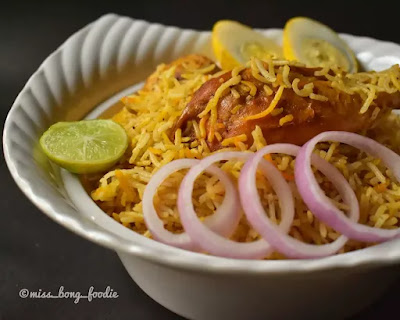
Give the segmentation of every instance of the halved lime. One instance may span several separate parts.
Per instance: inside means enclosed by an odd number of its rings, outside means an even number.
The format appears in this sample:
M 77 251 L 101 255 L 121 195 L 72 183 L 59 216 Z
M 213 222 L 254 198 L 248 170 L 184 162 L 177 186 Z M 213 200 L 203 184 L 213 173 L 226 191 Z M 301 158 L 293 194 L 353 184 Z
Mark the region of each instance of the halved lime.
M 103 171 L 107 169 L 117 162 L 124 153 L 128 145 L 128 138 L 124 129 L 118 124 L 111 120 L 86 120 L 74 122 L 59 122 L 53 125 L 44 133 L 40 139 L 40 144 L 45 154 L 54 162 L 64 168 L 74 173 L 90 173 Z

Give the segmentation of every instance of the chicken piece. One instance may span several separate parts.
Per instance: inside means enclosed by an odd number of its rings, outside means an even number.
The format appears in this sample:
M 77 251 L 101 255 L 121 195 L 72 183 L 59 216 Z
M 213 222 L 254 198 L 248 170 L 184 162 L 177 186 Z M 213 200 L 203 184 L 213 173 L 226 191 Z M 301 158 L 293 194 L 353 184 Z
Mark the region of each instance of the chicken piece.
M 216 138 L 206 140 L 211 150 L 216 150 L 222 147 L 221 143 L 224 139 L 244 134 L 247 136 L 246 144 L 251 145 L 253 141 L 251 133 L 256 126 L 260 127 L 267 143 L 292 143 L 300 146 L 316 135 L 324 131 L 335 130 L 353 132 L 359 132 L 372 126 L 377 119 L 394 108 L 400 108 L 400 92 L 387 93 L 383 92 L 378 93 L 367 111 L 361 115 L 360 110 L 366 98 L 357 93 L 349 94 L 331 86 L 332 82 L 324 76 L 315 76 L 314 72 L 321 69 L 291 66 L 288 78 L 291 84 L 295 78 L 299 78 L 298 88 L 302 88 L 306 83 L 314 83 L 313 93 L 328 97 L 328 101 L 321 101 L 298 95 L 292 88 L 284 88 L 281 97 L 273 112 L 269 114 L 256 119 L 251 119 L 247 117 L 261 113 L 269 107 L 279 87 L 283 84 L 282 73 L 278 73 L 275 85 L 270 85 L 273 92 L 268 95 L 264 87 L 264 83 L 254 78 L 249 67 L 240 73 L 242 80 L 250 82 L 256 86 L 257 90 L 255 95 L 251 96 L 248 91 L 243 89 L 243 83 L 234 87 L 241 96 L 234 95 L 231 90 L 227 89 L 217 102 L 217 126 L 213 125 L 212 130 L 217 130 L 222 137 L 219 142 Z M 228 81 L 231 77 L 230 71 L 218 77 L 211 79 L 205 83 L 195 93 L 178 120 L 173 130 L 180 128 L 185 131 L 188 121 L 193 120 L 200 121 L 199 116 L 222 83 Z M 280 120 L 290 114 L 294 118 L 286 123 L 280 125 Z M 210 119 L 205 122 L 207 137 L 211 129 Z M 378 115 L 372 116 L 377 105 L 381 109 Z M 189 132 L 188 135 L 195 137 L 194 132 Z
M 213 61 L 206 57 L 202 55 L 196 54 L 189 54 L 191 55 L 184 56 L 168 64 L 164 64 L 159 66 L 155 72 L 148 77 L 142 90 L 150 92 L 159 79 L 160 72 L 164 71 L 172 67 L 175 67 L 175 77 L 179 82 L 182 78 L 182 74 L 184 74 L 186 69 L 194 70 L 201 69 L 207 67 L 211 65 L 215 65 Z M 209 72 L 206 74 L 213 74 L 221 70 L 216 66 Z

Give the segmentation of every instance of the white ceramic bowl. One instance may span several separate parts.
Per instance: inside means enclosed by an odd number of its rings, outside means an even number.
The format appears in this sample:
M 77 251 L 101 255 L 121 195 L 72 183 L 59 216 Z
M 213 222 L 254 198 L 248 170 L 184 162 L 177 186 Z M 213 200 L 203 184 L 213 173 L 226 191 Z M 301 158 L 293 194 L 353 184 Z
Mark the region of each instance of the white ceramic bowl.
M 129 274 L 149 296 L 174 312 L 192 319 L 319 319 L 342 318 L 357 311 L 378 297 L 397 275 L 400 258 L 400 239 L 358 251 L 317 260 L 287 261 L 256 261 L 224 259 L 190 252 L 167 246 L 134 233 L 107 216 L 96 206 L 84 191 L 76 177 L 50 164 L 36 145 L 41 134 L 50 124 L 60 120 L 78 120 L 87 115 L 94 117 L 100 108 L 108 107 L 119 95 L 135 90 L 131 86 L 140 83 L 152 72 L 157 64 L 194 52 L 212 56 L 209 33 L 162 26 L 115 15 L 106 15 L 76 33 L 44 61 L 20 93 L 10 111 L 4 127 L 4 152 L 10 171 L 19 187 L 34 204 L 58 223 L 89 240 L 117 251 Z M 341 35 L 355 51 L 360 62 L 366 69 L 382 69 L 400 61 L 400 47 L 395 44 L 362 37 Z M 280 42 L 281 30 L 263 30 L 267 34 Z

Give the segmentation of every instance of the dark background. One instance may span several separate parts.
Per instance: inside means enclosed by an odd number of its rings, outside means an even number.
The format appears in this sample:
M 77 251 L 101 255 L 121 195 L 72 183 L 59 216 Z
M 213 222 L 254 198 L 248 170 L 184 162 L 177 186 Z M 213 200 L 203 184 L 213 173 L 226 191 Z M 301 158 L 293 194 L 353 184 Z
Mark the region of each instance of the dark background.
M 0 157 L 0 216 L 0 320 L 19 319 L 181 319 L 146 296 L 133 282 L 124 269 L 115 253 L 82 239 L 53 222 L 32 205 L 19 190 L 11 178 L 3 159 Z M 39 64 L 71 34 L 104 13 L 113 12 L 154 22 L 206 30 L 210 29 L 215 21 L 225 18 L 235 19 L 259 28 L 282 27 L 288 18 L 299 15 L 308 16 L 324 22 L 339 32 L 368 36 L 400 43 L 400 32 L 398 26 L 398 10 L 389 2 L 381 1 L 372 3 L 351 1 L 249 1 L 166 1 L 132 0 L 128 2 L 108 1 L 104 4 L 100 2 L 59 2 L 55 0 L 48 3 L 37 1 L 8 3 L 3 0 L 0 10 L 0 120 L 1 126 L 14 99 L 32 73 L 38 68 Z M 84 294 L 91 285 L 100 292 L 107 286 L 118 292 L 120 298 L 98 300 L 76 304 L 71 300 L 22 299 L 17 296 L 21 288 L 56 292 L 61 285 L 65 287 L 65 291 L 80 291 Z M 377 303 L 355 316 L 351 320 L 397 318 L 397 307 L 400 296 L 400 281 Z

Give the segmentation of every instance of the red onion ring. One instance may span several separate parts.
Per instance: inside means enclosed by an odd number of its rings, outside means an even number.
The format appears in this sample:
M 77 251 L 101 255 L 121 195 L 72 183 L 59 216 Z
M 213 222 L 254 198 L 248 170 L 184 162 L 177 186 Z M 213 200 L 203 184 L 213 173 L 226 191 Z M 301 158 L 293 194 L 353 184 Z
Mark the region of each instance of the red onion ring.
M 299 153 L 300 147 L 289 144 L 272 144 L 260 150 L 249 160 L 245 164 L 239 179 L 239 193 L 243 204 L 247 201 L 247 203 L 244 207 L 245 214 L 253 227 L 274 249 L 290 258 L 313 258 L 329 256 L 341 249 L 348 239 L 347 237 L 341 236 L 332 243 L 323 245 L 313 245 L 304 243 L 282 232 L 266 215 L 257 191 L 256 184 L 256 171 L 259 163 L 266 154 L 275 153 L 283 153 L 295 156 Z M 350 215 L 353 220 L 357 221 L 359 214 L 359 209 L 357 199 L 353 191 L 347 181 L 336 168 L 318 156 L 314 156 L 312 161 L 316 168 L 326 175 L 328 178 L 336 187 L 346 203 L 350 206 Z M 278 196 L 281 208 L 285 204 L 282 199 L 281 192 L 282 186 L 277 183 L 273 176 L 276 173 L 268 172 L 267 177 Z M 251 203 L 247 199 L 254 199 Z
M 154 238 L 159 241 L 180 248 L 191 250 L 197 250 L 198 248 L 194 243 L 187 233 L 175 234 L 165 229 L 163 221 L 159 217 L 154 207 L 153 199 L 159 186 L 168 176 L 177 171 L 183 169 L 190 168 L 200 163 L 200 160 L 190 159 L 180 159 L 169 163 L 160 168 L 152 177 L 145 189 L 142 202 L 143 212 L 145 223 Z M 224 236 L 230 236 L 237 226 L 240 219 L 240 206 L 239 199 L 236 188 L 229 176 L 222 170 L 215 166 L 212 166 L 206 169 L 206 171 L 218 177 L 225 187 L 225 196 L 222 203 L 214 214 L 204 219 L 204 225 L 209 227 L 212 230 Z
M 337 231 L 352 239 L 367 242 L 380 242 L 400 237 L 400 229 L 394 230 L 387 230 L 363 225 L 351 220 L 347 217 L 329 201 L 319 186 L 315 178 L 311 168 L 310 157 L 317 143 L 323 141 L 335 141 L 347 144 L 364 151 L 373 156 L 380 158 L 383 162 L 393 173 L 398 181 L 400 181 L 400 156 L 374 140 L 352 133 L 335 131 L 321 133 L 306 143 L 301 149 L 298 154 L 295 167 L 295 179 L 300 193 L 304 201 L 310 209 L 319 219 L 327 224 Z
M 218 161 L 234 159 L 247 160 L 253 154 L 244 152 L 219 152 L 207 157 L 189 171 L 186 175 L 181 184 L 178 197 L 178 208 L 181 216 L 181 220 L 185 230 L 196 243 L 204 250 L 211 254 L 230 258 L 249 259 L 257 259 L 267 257 L 272 251 L 272 247 L 263 239 L 248 243 L 240 243 L 225 238 L 213 232 L 202 224 L 198 218 L 194 210 L 192 200 L 192 195 L 194 182 L 198 175 L 199 175 L 212 164 Z M 278 228 L 283 232 L 288 232 L 293 221 L 294 211 L 293 197 L 290 188 L 278 170 L 270 163 L 264 160 L 260 164 L 260 168 L 264 173 L 269 175 L 276 185 L 280 186 L 279 194 L 282 204 L 282 221 Z M 250 205 L 254 198 L 248 198 L 246 202 L 242 202 L 246 206 Z

